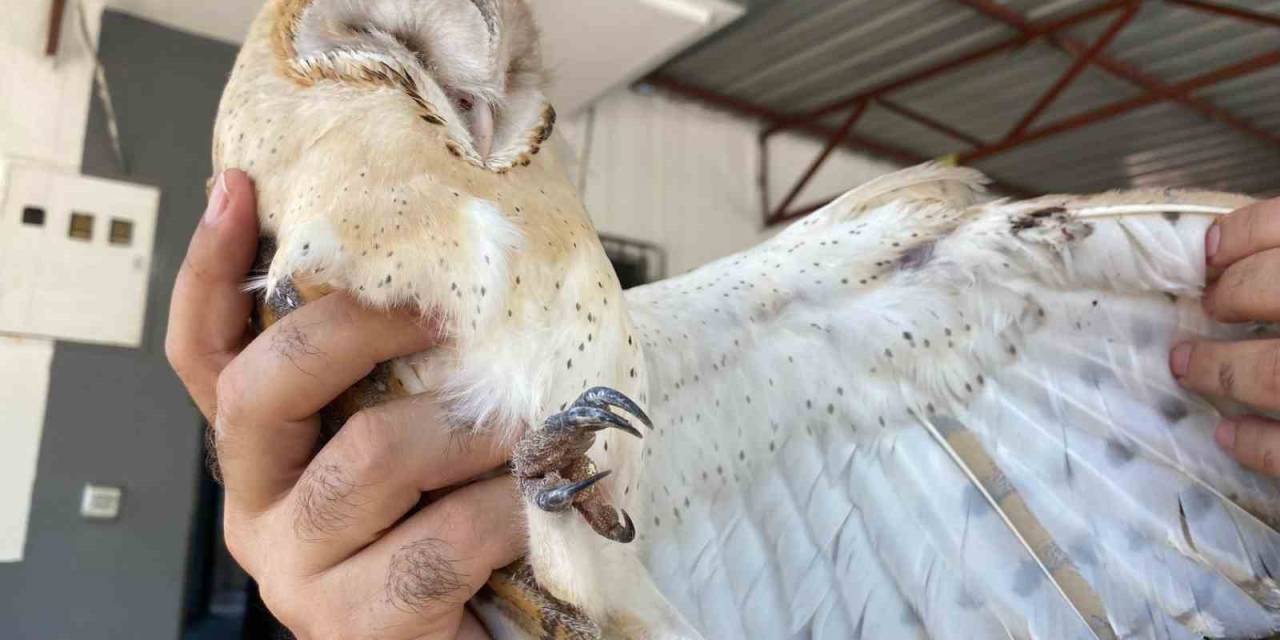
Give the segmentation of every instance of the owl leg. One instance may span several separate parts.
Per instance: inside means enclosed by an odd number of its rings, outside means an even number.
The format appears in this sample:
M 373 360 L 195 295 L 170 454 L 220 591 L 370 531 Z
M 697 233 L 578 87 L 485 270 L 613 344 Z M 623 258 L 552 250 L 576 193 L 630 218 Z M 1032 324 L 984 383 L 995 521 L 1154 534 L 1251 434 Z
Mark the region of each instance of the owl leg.
M 610 408 L 622 409 L 651 428 L 652 422 L 635 403 L 619 392 L 605 388 L 594 388 L 584 393 L 566 410 L 547 419 L 542 429 L 529 433 L 516 448 L 512 463 L 515 475 L 525 496 L 544 511 L 555 512 L 574 507 L 597 533 L 611 540 L 625 543 L 635 539 L 635 528 L 628 514 L 613 507 L 595 484 L 609 475 L 609 471 L 598 472 L 586 453 L 595 442 L 595 433 L 607 428 L 617 428 L 638 437 L 643 435 L 628 420 L 612 412 Z

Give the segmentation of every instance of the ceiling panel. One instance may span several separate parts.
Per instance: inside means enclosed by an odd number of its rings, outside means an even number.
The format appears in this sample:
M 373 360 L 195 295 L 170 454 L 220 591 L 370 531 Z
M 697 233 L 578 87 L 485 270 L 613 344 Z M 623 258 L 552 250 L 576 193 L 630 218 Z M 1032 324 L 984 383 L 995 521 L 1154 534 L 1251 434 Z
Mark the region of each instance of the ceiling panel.
M 744 11 L 738 3 L 720 0 L 538 0 L 529 3 L 542 33 L 546 60 L 553 79 L 549 94 L 561 113 L 571 114 L 608 91 L 636 79 L 660 65 L 690 45 L 735 20 Z M 106 0 L 109 7 L 191 33 L 235 43 L 241 42 L 262 4 L 261 0 L 219 0 L 215 2 L 193 2 L 189 0 Z
M 1065 129 L 986 157 L 975 163 L 1003 182 L 1027 191 L 1089 190 L 1136 186 L 1205 186 L 1259 193 L 1280 191 L 1280 28 L 1149 0 L 1106 50 L 1111 66 L 1088 65 L 1030 126 L 1031 132 L 1145 96 L 1147 89 L 1125 74 L 1171 84 L 1261 56 L 1270 54 L 1273 65 L 1194 93 L 1201 109 L 1165 102 L 1121 111 L 1118 118 L 1090 118 L 1087 126 Z M 1031 23 L 1062 18 L 1104 6 L 1104 0 L 994 0 L 989 11 L 974 10 L 981 0 L 796 0 L 753 6 L 747 16 L 664 67 L 658 75 L 708 92 L 742 111 L 795 117 L 1017 36 L 1021 31 L 991 15 L 1009 9 Z M 1070 49 L 1085 50 L 1121 15 L 1117 7 L 1048 38 L 1038 38 L 881 96 L 987 144 L 1001 142 L 1076 60 Z M 964 153 L 974 147 L 969 141 L 928 128 L 914 120 L 873 105 L 855 128 L 856 134 L 927 158 Z M 1219 2 L 1280 17 L 1280 0 Z M 847 110 L 813 121 L 834 132 Z

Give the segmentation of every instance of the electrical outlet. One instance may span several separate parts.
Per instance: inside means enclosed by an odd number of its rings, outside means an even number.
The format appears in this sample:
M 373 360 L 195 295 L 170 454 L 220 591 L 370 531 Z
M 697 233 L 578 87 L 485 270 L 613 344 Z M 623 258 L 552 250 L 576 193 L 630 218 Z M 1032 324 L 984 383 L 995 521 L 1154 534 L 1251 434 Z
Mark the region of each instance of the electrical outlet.
M 30 163 L 8 163 L 0 174 L 0 332 L 83 342 L 135 347 L 141 344 L 160 191 L 152 187 L 88 177 Z
M 80 511 L 83 518 L 91 520 L 110 520 L 118 517 L 122 500 L 123 490 L 119 487 L 86 484 L 83 490 Z

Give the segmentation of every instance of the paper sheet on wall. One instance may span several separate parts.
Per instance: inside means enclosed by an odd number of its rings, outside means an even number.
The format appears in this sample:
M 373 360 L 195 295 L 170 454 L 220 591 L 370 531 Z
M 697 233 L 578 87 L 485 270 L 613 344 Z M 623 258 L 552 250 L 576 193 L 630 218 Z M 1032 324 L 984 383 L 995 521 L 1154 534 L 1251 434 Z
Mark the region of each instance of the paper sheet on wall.
M 26 537 L 44 417 L 54 342 L 45 340 L 0 336 L 0 562 L 17 562 L 22 560 Z

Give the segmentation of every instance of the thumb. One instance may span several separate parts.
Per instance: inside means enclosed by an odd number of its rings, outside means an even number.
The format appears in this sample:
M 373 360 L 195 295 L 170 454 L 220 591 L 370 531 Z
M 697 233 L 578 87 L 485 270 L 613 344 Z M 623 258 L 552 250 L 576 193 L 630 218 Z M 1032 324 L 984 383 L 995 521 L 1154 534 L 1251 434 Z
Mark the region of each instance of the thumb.
M 200 220 L 175 283 L 170 309 L 166 349 L 170 362 L 207 418 L 212 415 L 217 376 L 243 345 L 253 298 L 242 290 L 256 257 L 258 228 L 254 187 L 246 173 L 230 169 L 217 177 L 211 190 L 207 207 Z

